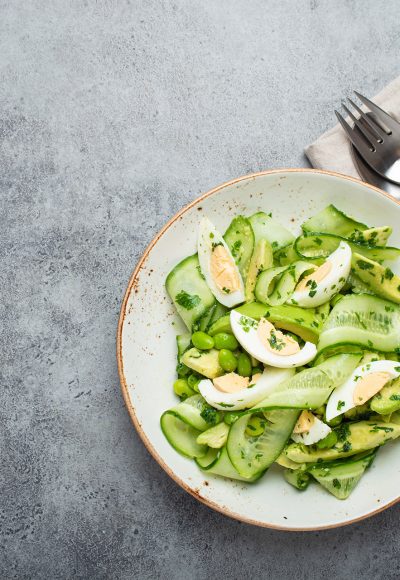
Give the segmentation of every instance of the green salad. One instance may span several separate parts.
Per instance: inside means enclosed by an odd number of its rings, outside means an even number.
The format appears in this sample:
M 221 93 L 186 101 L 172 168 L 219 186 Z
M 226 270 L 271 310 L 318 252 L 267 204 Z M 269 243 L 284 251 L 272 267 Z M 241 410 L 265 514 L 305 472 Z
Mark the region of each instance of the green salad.
M 400 436 L 400 279 L 387 264 L 400 256 L 400 249 L 387 245 L 393 229 L 388 226 L 371 227 L 352 218 L 331 205 L 303 223 L 301 233 L 296 237 L 265 212 L 235 217 L 223 236 L 205 216 L 199 223 L 198 252 L 181 261 L 167 276 L 166 289 L 188 331 L 177 336 L 177 378 L 172 388 L 180 401 L 161 416 L 161 428 L 168 441 L 179 453 L 194 460 L 204 472 L 249 483 L 257 481 L 274 462 L 281 466 L 285 480 L 299 490 L 305 490 L 312 481 L 317 482 L 338 499 L 347 499 L 373 460 L 379 447 Z

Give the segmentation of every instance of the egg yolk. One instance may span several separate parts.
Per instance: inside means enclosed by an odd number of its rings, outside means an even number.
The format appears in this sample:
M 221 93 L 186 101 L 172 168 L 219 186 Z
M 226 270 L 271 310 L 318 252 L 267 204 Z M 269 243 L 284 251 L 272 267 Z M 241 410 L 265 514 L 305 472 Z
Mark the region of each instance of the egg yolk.
M 216 378 L 213 381 L 214 387 L 218 390 L 224 393 L 235 393 L 241 391 L 245 389 L 249 386 L 249 377 L 243 377 L 233 372 Z
M 235 292 L 240 289 L 240 283 L 239 274 L 235 264 L 225 247 L 221 244 L 214 247 L 211 256 L 211 261 L 210 266 L 212 278 L 217 286 L 222 292 L 227 293 Z
M 330 261 L 326 261 L 312 273 L 302 279 L 296 287 L 296 291 L 306 291 L 311 282 L 319 283 L 329 274 L 332 269 L 332 264 Z
M 292 337 L 285 335 L 280 331 L 275 329 L 275 328 L 269 321 L 264 318 L 259 321 L 257 332 L 260 339 L 265 348 L 272 353 L 283 356 L 289 356 L 295 354 L 300 351 L 300 346 Z
M 315 416 L 310 412 L 306 410 L 301 413 L 297 422 L 293 430 L 293 433 L 297 434 L 301 434 L 306 432 L 310 430 L 315 421 Z
M 353 401 L 355 405 L 362 405 L 380 391 L 387 382 L 391 379 L 391 375 L 386 372 L 372 372 L 358 379 L 356 386 L 353 393 Z

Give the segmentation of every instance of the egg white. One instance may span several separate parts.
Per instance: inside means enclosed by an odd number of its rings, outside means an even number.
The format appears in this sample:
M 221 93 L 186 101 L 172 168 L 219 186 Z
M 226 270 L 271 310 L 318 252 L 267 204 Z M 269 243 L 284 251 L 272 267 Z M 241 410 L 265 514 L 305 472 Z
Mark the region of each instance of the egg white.
M 204 217 L 201 221 L 199 226 L 198 245 L 198 255 L 201 271 L 205 278 L 206 282 L 216 299 L 222 304 L 229 308 L 231 308 L 245 301 L 245 293 L 243 280 L 233 257 L 221 233 L 219 232 L 208 218 Z M 219 289 L 214 280 L 211 271 L 211 257 L 213 249 L 213 244 L 222 244 L 231 258 L 234 267 L 238 275 L 240 283 L 240 287 L 236 292 L 226 293 Z
M 259 337 L 257 331 L 257 321 L 249 317 L 243 315 L 235 311 L 231 311 L 230 316 L 231 327 L 234 334 L 241 346 L 252 356 L 256 359 L 270 366 L 281 368 L 292 368 L 304 365 L 309 362 L 316 356 L 317 350 L 316 346 L 310 342 L 306 342 L 304 346 L 295 354 L 286 356 L 272 353 L 266 349 Z
M 212 381 L 208 379 L 201 380 L 198 386 L 200 394 L 203 396 L 207 403 L 217 409 L 225 411 L 235 411 L 250 408 L 262 400 L 275 388 L 280 384 L 294 375 L 295 371 L 291 369 L 266 368 L 262 375 L 252 387 L 248 387 L 236 393 L 224 393 L 220 391 L 214 386 Z
M 303 433 L 292 433 L 291 437 L 295 442 L 299 443 L 303 443 L 306 445 L 311 445 L 323 439 L 331 432 L 331 428 L 318 418 L 314 416 L 314 421 L 312 425 L 309 430 Z
M 400 369 L 400 363 L 389 360 L 379 360 L 362 365 L 356 368 L 350 377 L 340 386 L 333 391 L 328 401 L 326 409 L 326 419 L 329 421 L 336 417 L 357 406 L 354 404 L 353 397 L 354 392 L 360 379 L 358 377 L 364 378 L 369 374 L 377 372 L 387 372 L 391 377 L 388 382 L 400 376 L 400 372 L 395 368 Z
M 315 288 L 308 287 L 302 290 L 295 290 L 287 302 L 290 304 L 296 304 L 302 307 L 309 308 L 319 306 L 327 302 L 342 289 L 350 273 L 352 252 L 350 247 L 347 243 L 342 241 L 337 248 L 326 260 L 326 262 L 331 262 L 332 266 L 331 270 L 322 280 L 318 282 Z

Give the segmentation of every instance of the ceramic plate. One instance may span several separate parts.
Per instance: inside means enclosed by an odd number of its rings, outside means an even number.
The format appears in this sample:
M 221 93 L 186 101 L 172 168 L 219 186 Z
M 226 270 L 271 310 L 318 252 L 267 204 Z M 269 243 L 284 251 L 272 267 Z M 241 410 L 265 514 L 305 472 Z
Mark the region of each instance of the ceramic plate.
M 179 485 L 208 506 L 234 518 L 257 525 L 286 530 L 313 530 L 349 524 L 383 510 L 399 500 L 400 462 L 399 446 L 393 443 L 382 448 L 375 462 L 347 501 L 340 501 L 315 484 L 302 494 L 284 482 L 280 467 L 274 466 L 256 484 L 243 484 L 202 473 L 193 461 L 180 456 L 169 444 L 161 432 L 159 421 L 162 412 L 177 403 L 172 387 L 176 362 L 175 335 L 184 329 L 165 291 L 164 282 L 167 274 L 181 259 L 196 251 L 197 226 L 201 215 L 207 214 L 220 230 L 224 231 L 233 217 L 238 214 L 249 214 L 261 210 L 273 213 L 273 217 L 296 234 L 305 219 L 331 203 L 363 222 L 374 225 L 391 225 L 394 230 L 390 245 L 400 245 L 400 204 L 381 191 L 360 181 L 336 174 L 306 169 L 269 171 L 239 178 L 210 191 L 179 212 L 152 241 L 131 277 L 122 307 L 118 330 L 117 349 L 119 371 L 124 399 L 133 422 L 145 445 L 156 460 Z

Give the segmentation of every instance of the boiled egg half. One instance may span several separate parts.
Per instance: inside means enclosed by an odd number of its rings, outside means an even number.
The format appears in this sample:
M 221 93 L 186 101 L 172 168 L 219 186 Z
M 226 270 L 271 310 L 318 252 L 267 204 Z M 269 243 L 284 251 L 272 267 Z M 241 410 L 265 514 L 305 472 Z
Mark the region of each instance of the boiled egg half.
M 208 218 L 204 217 L 200 223 L 198 241 L 198 254 L 201 271 L 205 278 L 206 282 L 216 299 L 222 304 L 230 308 L 243 302 L 245 298 L 244 284 L 241 275 L 233 257 L 223 237 Z
M 379 360 L 358 366 L 347 381 L 333 391 L 328 401 L 326 409 L 326 418 L 329 422 L 334 418 L 359 405 L 363 405 L 382 389 L 386 384 L 400 375 L 400 363 L 389 360 Z
M 230 411 L 240 410 L 252 407 L 265 398 L 268 394 L 280 384 L 294 375 L 295 370 L 291 369 L 266 368 L 263 373 L 257 376 L 253 376 L 251 380 L 247 377 L 243 377 L 235 373 L 229 373 L 220 377 L 216 378 L 212 381 L 208 379 L 201 380 L 198 386 L 200 392 L 208 404 L 219 410 Z
M 306 445 L 311 445 L 323 439 L 331 432 L 331 428 L 312 413 L 310 411 L 304 410 L 300 415 L 292 434 L 291 437 L 296 443 L 303 443 Z
M 290 304 L 296 304 L 302 307 L 309 308 L 319 306 L 327 302 L 342 289 L 350 273 L 352 252 L 350 247 L 347 243 L 342 241 L 337 249 L 331 254 L 322 265 L 317 268 L 310 274 L 302 279 L 297 285 L 293 293 L 287 302 Z
M 304 346 L 300 347 L 299 343 L 290 336 L 277 329 L 267 320 L 263 318 L 259 321 L 241 314 L 235 311 L 231 311 L 230 316 L 230 321 L 233 333 L 243 348 L 252 356 L 256 359 L 268 365 L 280 368 L 291 368 L 301 366 L 309 362 L 316 356 L 317 350 L 316 346 L 310 342 L 306 342 Z

